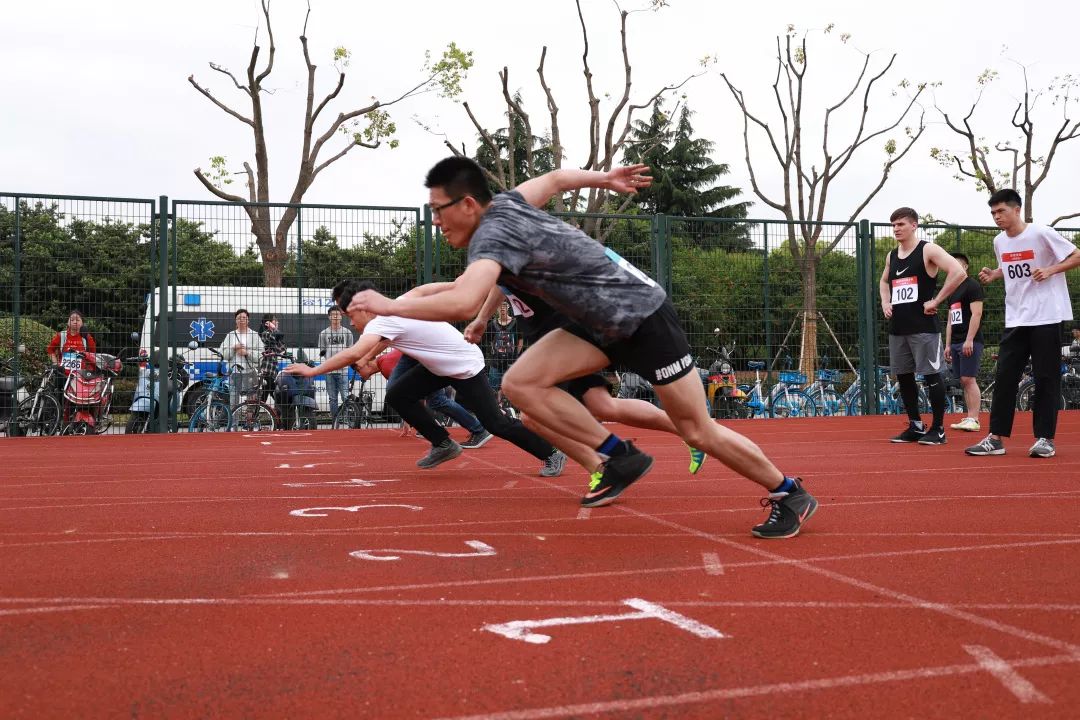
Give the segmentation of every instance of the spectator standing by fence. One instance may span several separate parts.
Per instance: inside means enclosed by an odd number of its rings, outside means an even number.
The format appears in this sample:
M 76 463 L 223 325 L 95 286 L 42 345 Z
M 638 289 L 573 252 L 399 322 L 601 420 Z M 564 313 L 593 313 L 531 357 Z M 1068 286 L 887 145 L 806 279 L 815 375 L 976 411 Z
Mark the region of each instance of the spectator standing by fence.
M 241 397 L 241 386 L 248 382 L 257 383 L 259 366 L 263 349 L 263 343 L 258 334 L 250 328 L 250 314 L 246 309 L 240 308 L 234 314 L 236 328 L 226 335 L 221 345 L 220 351 L 228 367 L 230 378 L 230 403 L 234 408 L 239 404 Z M 253 386 L 252 390 L 258 389 Z
M 342 314 L 339 308 L 333 307 L 328 310 L 329 326 L 320 332 L 318 339 L 318 349 L 320 359 L 325 359 L 347 348 L 353 344 L 354 340 L 351 330 L 342 326 Z M 349 367 L 325 374 L 326 387 L 329 400 L 329 405 L 331 420 L 336 416 L 339 404 L 346 399 L 348 392 L 348 379 Z

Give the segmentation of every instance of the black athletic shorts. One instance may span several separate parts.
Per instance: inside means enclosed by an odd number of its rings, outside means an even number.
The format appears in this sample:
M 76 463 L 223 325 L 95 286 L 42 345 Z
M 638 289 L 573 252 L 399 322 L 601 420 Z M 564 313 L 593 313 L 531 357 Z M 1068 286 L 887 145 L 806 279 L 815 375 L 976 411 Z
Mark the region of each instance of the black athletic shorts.
M 593 334 L 577 325 L 568 326 L 565 330 L 593 344 L 605 353 L 613 365 L 630 369 L 654 385 L 662 385 L 674 382 L 691 371 L 694 366 L 689 345 L 674 308 L 668 298 L 651 316 L 647 317 L 631 337 L 605 344 L 600 343 Z
M 571 395 L 582 404 L 584 404 L 584 396 L 587 391 L 595 387 L 603 387 L 610 393 L 612 387 L 610 382 L 601 373 L 594 373 L 581 377 L 577 378 L 558 384 L 558 387 Z

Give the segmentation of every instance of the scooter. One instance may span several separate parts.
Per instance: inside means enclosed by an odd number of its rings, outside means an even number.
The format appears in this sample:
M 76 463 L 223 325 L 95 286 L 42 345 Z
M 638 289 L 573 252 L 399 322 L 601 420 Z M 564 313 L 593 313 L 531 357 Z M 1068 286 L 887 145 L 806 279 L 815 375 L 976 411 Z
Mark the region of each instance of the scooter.
M 103 434 L 111 424 L 110 412 L 114 381 L 122 367 L 121 360 L 115 356 L 104 353 L 77 352 L 79 367 L 70 371 L 63 389 L 67 419 L 61 434 L 72 435 Z
M 127 362 L 139 363 L 139 374 L 128 421 L 124 431 L 129 434 L 138 434 L 148 432 L 156 415 L 159 401 L 159 368 L 151 362 L 143 349 L 138 357 L 128 359 Z M 189 374 L 186 360 L 175 353 L 169 360 L 168 377 L 169 419 L 169 432 L 177 432 L 176 418 L 179 401 L 177 389 L 186 387 L 189 381 Z
M 0 431 L 12 435 L 20 434 L 18 430 L 18 424 L 11 421 L 16 416 L 16 409 L 30 396 L 25 386 L 25 376 L 21 378 L 24 382 L 17 386 L 13 369 L 15 357 L 0 362 Z M 19 345 L 19 354 L 25 353 L 25 345 Z
M 274 384 L 274 402 L 284 429 L 312 430 L 317 428 L 316 418 L 317 404 L 315 397 L 315 386 L 312 379 L 278 372 Z M 294 358 L 290 353 L 274 353 L 278 358 L 292 362 Z

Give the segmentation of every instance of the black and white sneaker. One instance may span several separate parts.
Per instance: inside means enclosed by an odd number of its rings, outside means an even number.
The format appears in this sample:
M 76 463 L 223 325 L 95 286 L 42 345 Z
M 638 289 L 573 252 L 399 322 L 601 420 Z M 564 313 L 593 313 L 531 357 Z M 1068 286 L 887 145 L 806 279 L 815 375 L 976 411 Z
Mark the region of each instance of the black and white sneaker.
M 793 537 L 799 534 L 802 526 L 816 511 L 818 504 L 817 500 L 803 488 L 801 479 L 794 479 L 796 488 L 789 492 L 772 493 L 761 501 L 761 506 L 771 508 L 769 517 L 765 522 L 752 528 L 751 532 L 754 536 L 765 539 L 780 539 Z
M 928 430 L 927 430 L 917 442 L 923 445 L 942 445 L 946 444 L 946 437 L 943 427 L 932 427 Z
M 582 506 L 588 508 L 603 506 L 609 504 L 628 487 L 650 470 L 653 464 L 653 457 L 637 449 L 630 441 L 624 441 L 624 453 L 609 458 L 598 471 L 592 474 L 588 490 L 581 502 Z
M 993 435 L 989 435 L 978 443 L 965 449 L 967 455 L 977 456 L 1004 455 L 1006 451 L 1002 441 L 998 438 L 993 437 Z
M 904 432 L 890 439 L 892 443 L 914 443 L 919 441 L 924 436 L 925 431 L 918 426 L 914 421 L 909 421 L 909 426 Z
M 467 440 L 460 444 L 463 449 L 476 449 L 481 447 L 489 441 L 494 436 L 484 428 L 471 434 Z
M 432 468 L 442 463 L 458 457 L 463 451 L 461 446 L 448 437 L 444 442 L 437 446 L 433 446 L 427 455 L 416 462 L 417 466 L 421 468 L 428 469 Z

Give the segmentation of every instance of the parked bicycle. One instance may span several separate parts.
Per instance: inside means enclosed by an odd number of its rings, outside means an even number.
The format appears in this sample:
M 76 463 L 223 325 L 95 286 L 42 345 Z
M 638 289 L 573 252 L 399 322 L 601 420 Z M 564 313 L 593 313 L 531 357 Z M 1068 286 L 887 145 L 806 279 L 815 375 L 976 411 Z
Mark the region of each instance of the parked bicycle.
M 226 366 L 224 359 L 220 352 L 212 348 L 206 347 L 207 351 L 218 357 L 217 371 L 205 374 L 201 392 L 193 403 L 188 428 L 190 432 L 228 432 L 232 425 L 232 416 L 229 404 L 230 391 L 228 376 L 225 372 Z M 191 350 L 200 346 L 193 342 L 188 345 Z
M 356 374 L 350 371 L 349 376 L 348 395 L 339 407 L 333 419 L 332 429 L 352 429 L 370 427 L 373 423 L 373 412 L 374 392 L 365 389 L 366 381 L 361 378 L 358 392 L 354 395 L 353 391 L 356 384 Z
M 836 384 L 841 381 L 841 374 L 839 370 L 821 368 L 816 373 L 815 380 L 806 391 L 807 394 L 819 409 L 819 414 L 826 416 L 835 416 L 847 414 L 847 406 L 843 399 L 836 389 Z

